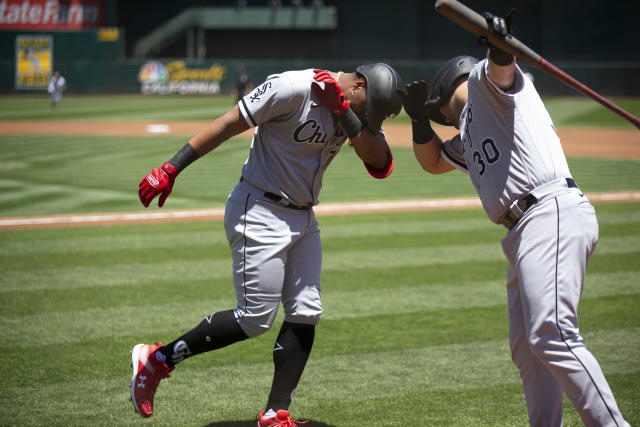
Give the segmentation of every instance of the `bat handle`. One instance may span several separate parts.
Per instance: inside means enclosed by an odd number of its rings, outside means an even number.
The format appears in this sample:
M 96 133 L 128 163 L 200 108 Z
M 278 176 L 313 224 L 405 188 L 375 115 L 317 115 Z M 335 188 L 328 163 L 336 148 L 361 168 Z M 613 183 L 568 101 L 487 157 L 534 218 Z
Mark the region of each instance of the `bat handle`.
M 640 118 L 623 109 L 591 89 L 570 76 L 552 64 L 541 57 L 537 65 L 538 68 L 556 77 L 571 87 L 585 94 L 609 109 L 620 115 L 639 129 L 640 129 Z

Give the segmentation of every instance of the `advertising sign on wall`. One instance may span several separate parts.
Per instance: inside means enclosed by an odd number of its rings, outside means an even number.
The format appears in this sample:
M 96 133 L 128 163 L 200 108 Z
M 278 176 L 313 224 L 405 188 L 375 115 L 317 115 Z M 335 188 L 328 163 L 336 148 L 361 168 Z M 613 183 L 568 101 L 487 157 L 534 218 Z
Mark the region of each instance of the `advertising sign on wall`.
M 16 36 L 16 70 L 15 89 L 46 89 L 52 72 L 53 48 L 52 38 L 49 36 Z
M 220 83 L 224 78 L 227 72 L 227 67 L 219 65 L 213 65 L 208 68 L 189 68 L 184 61 L 175 61 L 171 62 L 165 66 L 161 62 L 155 61 L 147 61 L 140 69 L 138 75 L 138 79 L 141 84 L 141 92 L 144 94 L 158 94 L 162 95 L 171 94 L 189 95 L 200 94 L 220 94 Z
M 59 30 L 69 31 L 100 27 L 104 25 L 105 17 L 105 9 L 103 0 L 0 0 L 0 30 L 27 30 L 36 31 Z

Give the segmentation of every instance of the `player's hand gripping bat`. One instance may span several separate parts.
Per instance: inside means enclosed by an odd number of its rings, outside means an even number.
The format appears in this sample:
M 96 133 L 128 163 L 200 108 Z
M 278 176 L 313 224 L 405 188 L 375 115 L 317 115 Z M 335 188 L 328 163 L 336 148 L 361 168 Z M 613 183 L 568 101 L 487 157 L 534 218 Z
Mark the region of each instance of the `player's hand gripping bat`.
M 640 119 L 607 99 L 564 72 L 546 60 L 510 34 L 504 37 L 491 32 L 484 17 L 456 0 L 437 0 L 435 4 L 435 10 L 469 31 L 481 37 L 485 37 L 489 43 L 516 57 L 533 65 L 543 71 L 560 80 L 569 86 L 593 99 L 630 122 L 640 129 Z

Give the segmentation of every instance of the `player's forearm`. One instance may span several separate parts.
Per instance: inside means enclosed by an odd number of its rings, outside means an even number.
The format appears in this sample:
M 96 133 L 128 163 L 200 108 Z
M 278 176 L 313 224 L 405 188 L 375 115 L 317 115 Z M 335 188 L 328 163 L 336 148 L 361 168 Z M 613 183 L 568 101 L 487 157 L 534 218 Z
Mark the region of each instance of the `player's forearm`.
M 357 154 L 364 163 L 375 169 L 382 169 L 387 166 L 388 158 L 387 154 L 389 150 L 388 144 L 382 135 L 375 136 L 367 129 L 363 129 L 359 134 L 351 138 L 351 142 Z
M 424 170 L 432 174 L 438 174 L 448 172 L 454 168 L 442 158 L 441 149 L 441 139 L 435 134 L 431 141 L 425 144 L 413 144 L 414 152 L 415 156 L 422 168 Z
M 511 55 L 506 56 L 497 60 L 498 63 L 494 62 L 496 59 L 491 56 L 492 52 L 490 48 L 488 54 L 489 60 L 487 66 L 487 75 L 490 80 L 500 88 L 504 90 L 507 90 L 512 87 L 515 81 L 515 64 L 516 66 L 515 58 Z M 509 58 L 511 58 L 511 62 L 507 62 Z
M 189 143 L 198 154 L 201 157 L 216 148 L 228 139 L 248 129 L 249 125 L 245 122 L 236 104 L 229 112 L 210 123 L 190 139 Z

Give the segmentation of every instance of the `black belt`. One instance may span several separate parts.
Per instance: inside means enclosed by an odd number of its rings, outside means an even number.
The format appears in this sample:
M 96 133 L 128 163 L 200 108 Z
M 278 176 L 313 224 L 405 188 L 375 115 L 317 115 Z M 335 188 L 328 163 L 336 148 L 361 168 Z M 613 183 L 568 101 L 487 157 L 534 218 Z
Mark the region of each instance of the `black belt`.
M 529 193 L 529 194 L 523 197 L 518 200 L 517 205 L 521 210 L 523 214 L 533 205 L 539 201 L 533 194 Z M 502 223 L 506 228 L 511 229 L 516 225 L 520 218 L 516 217 L 511 211 L 508 211 L 504 219 L 503 217 Z M 579 188 L 575 182 L 572 178 L 566 178 L 566 183 L 569 188 Z
M 287 203 L 282 203 L 283 197 L 270 192 L 264 192 L 264 196 L 281 204 L 286 207 L 299 210 L 310 210 L 312 206 L 311 204 L 309 205 L 303 206 L 299 206 L 289 202 Z
M 279 203 L 284 206 L 292 209 L 309 211 L 312 207 L 312 204 L 304 206 L 300 206 L 289 202 L 285 203 L 282 202 L 284 198 L 276 194 L 269 192 L 264 192 L 263 195 L 268 198 L 274 201 Z M 241 175 L 240 182 L 244 182 L 244 179 Z

